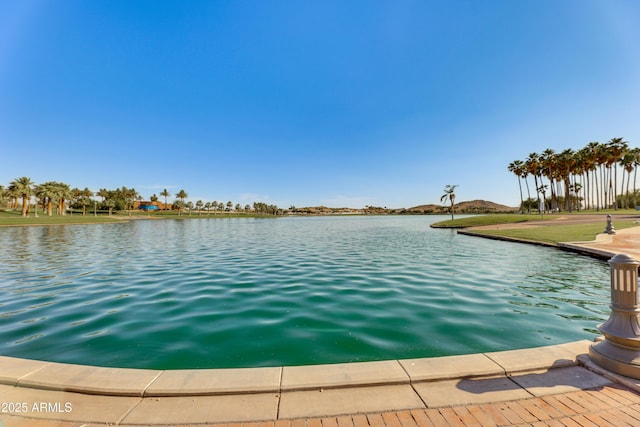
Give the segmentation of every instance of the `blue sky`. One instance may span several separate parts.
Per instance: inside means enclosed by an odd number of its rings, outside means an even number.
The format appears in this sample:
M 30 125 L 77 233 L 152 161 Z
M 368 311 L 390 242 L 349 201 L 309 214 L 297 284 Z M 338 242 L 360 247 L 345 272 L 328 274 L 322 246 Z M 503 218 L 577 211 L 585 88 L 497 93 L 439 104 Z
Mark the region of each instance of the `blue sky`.
M 74 187 L 104 188 L 133 187 L 146 197 L 165 188 L 174 193 L 185 188 L 190 200 L 274 203 L 282 207 L 319 205 L 361 207 L 367 205 L 402 207 L 438 202 L 446 184 L 457 184 L 457 200 L 484 199 L 515 206 L 519 200 L 517 181 L 506 165 L 535 151 L 583 147 L 587 143 L 622 136 L 633 146 L 640 144 L 640 1 L 443 1 L 105 1 L 0 1 L 0 185 L 24 175 L 37 182 L 62 181 Z

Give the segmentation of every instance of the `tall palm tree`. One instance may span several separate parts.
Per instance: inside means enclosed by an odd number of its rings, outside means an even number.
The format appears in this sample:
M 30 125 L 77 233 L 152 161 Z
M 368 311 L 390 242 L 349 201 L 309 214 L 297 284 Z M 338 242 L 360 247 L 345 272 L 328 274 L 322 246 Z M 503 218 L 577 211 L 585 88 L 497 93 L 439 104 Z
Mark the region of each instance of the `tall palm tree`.
M 523 162 L 520 160 L 516 160 L 508 165 L 508 170 L 516 175 L 518 179 L 519 190 L 521 203 L 520 206 L 520 212 L 522 213 L 524 208 L 523 195 L 521 181 L 522 176 Z
M 591 198 L 593 199 L 593 193 L 595 193 L 595 207 L 598 212 L 601 206 L 600 199 L 600 192 L 598 186 L 598 175 L 600 152 L 600 142 L 594 141 L 587 144 L 585 148 L 586 160 L 589 170 L 593 172 L 593 185 Z
M 617 166 L 624 154 L 624 152 L 628 150 L 628 142 L 624 141 L 622 137 L 617 137 L 611 139 L 607 144 L 608 153 L 609 181 L 609 187 L 612 194 L 612 200 L 614 205 L 614 209 L 617 209 Z M 613 168 L 613 182 L 612 184 L 611 169 Z
M 529 156 L 525 162 L 525 167 L 527 168 L 527 172 L 533 176 L 537 195 L 538 203 L 538 210 L 540 214 L 543 205 L 540 200 L 540 193 L 539 189 L 543 186 L 542 181 L 540 156 L 534 152 L 529 154 Z M 537 182 L 540 178 L 540 184 Z
M 164 209 L 162 210 L 167 210 L 167 199 L 170 195 L 166 188 L 160 193 L 160 196 L 164 197 Z
M 590 192 L 591 187 L 590 182 L 590 173 L 594 167 L 592 159 L 590 158 L 588 149 L 585 146 L 576 153 L 577 162 L 582 173 L 584 180 L 583 192 L 585 204 L 583 208 L 588 209 L 593 206 L 592 205 L 591 193 Z
M 586 188 L 588 183 L 585 178 L 585 164 L 580 151 L 576 151 L 578 152 L 574 152 L 573 159 L 574 159 L 572 173 L 572 184 L 575 195 L 576 209 L 579 211 L 582 206 L 582 200 L 586 203 L 587 197 L 587 193 Z M 580 192 L 583 192 L 581 197 Z
M 606 165 L 608 161 L 608 154 L 607 149 L 605 145 L 601 143 L 596 143 L 595 150 L 594 154 L 596 163 L 600 178 L 599 191 L 601 199 L 600 200 L 600 204 L 603 209 L 607 209 L 609 202 L 609 194 L 607 190 L 607 169 Z
M 10 183 L 9 188 L 16 196 L 22 198 L 22 216 L 24 217 L 28 216 L 29 212 L 29 202 L 33 187 L 34 184 L 29 177 L 21 177 L 16 179 Z
M 553 210 L 557 208 L 557 196 L 554 182 L 559 173 L 558 167 L 559 168 L 558 156 L 553 149 L 545 149 L 539 158 L 540 166 L 540 178 L 542 181 L 542 175 L 545 175 L 549 181 L 549 184 L 551 192 L 551 209 Z
M 524 179 L 527 191 L 527 194 L 529 203 L 527 203 L 528 214 L 532 213 L 531 212 L 531 206 L 530 199 L 531 201 L 530 188 L 528 182 L 529 171 L 528 170 L 526 163 L 521 161 L 520 171 L 522 179 Z
M 623 156 L 620 160 L 619 164 L 623 169 L 621 190 L 625 190 L 624 179 L 624 172 L 627 172 L 627 181 L 626 190 L 623 194 L 622 201 L 622 207 L 628 209 L 630 205 L 630 198 L 629 189 L 631 178 L 631 174 L 634 169 L 634 159 L 635 155 L 633 150 L 626 150 Z
M 559 154 L 556 158 L 558 175 L 557 173 L 558 180 L 563 182 L 564 186 L 565 205 L 565 209 L 571 211 L 573 207 L 571 194 L 572 192 L 571 176 L 573 175 L 575 168 L 575 152 L 571 149 L 566 149 Z
M 448 198 L 450 203 L 451 217 L 452 221 L 454 218 L 454 210 L 455 192 L 455 188 L 459 185 L 446 185 L 444 190 L 444 194 L 441 197 L 441 202 L 446 202 Z
M 634 171 L 634 175 L 633 198 L 633 203 L 635 209 L 637 205 L 637 197 L 636 182 L 638 167 L 640 167 L 640 148 L 634 148 L 630 151 L 632 151 L 634 155 L 633 159 Z
M 139 197 L 139 193 L 133 188 L 130 189 L 124 186 L 120 190 L 120 191 L 125 203 L 125 209 L 127 209 L 129 217 L 131 217 L 131 211 L 133 208 L 134 201 Z

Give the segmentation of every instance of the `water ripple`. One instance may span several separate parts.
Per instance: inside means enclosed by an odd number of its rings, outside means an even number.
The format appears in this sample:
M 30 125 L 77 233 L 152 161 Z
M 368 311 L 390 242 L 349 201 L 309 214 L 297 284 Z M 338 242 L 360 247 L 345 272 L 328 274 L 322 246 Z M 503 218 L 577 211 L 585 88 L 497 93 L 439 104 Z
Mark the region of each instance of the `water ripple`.
M 549 249 L 458 235 L 451 230 L 432 230 L 427 225 L 434 217 L 334 217 L 326 218 L 234 219 L 201 219 L 186 221 L 136 221 L 131 223 L 82 226 L 0 228 L 0 244 L 15 251 L 0 253 L 0 354 L 64 362 L 158 369 L 290 365 L 436 356 L 528 347 L 594 337 L 595 326 L 608 318 L 608 270 L 605 263 Z

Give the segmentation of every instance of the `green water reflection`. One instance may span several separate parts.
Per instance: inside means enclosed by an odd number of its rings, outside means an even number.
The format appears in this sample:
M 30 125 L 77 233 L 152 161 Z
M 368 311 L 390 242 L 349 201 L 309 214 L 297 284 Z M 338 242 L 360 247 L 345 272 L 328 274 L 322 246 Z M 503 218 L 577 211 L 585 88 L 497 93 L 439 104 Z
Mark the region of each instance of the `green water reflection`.
M 7 249 L 0 257 L 0 354 L 45 360 L 111 366 L 164 369 L 183 368 L 273 366 L 438 356 L 529 347 L 594 337 L 596 325 L 608 317 L 608 266 L 603 262 L 546 248 L 486 240 L 427 227 L 439 217 L 332 217 L 260 219 L 201 219 L 185 221 L 136 221 L 125 224 L 0 228 L 0 244 Z

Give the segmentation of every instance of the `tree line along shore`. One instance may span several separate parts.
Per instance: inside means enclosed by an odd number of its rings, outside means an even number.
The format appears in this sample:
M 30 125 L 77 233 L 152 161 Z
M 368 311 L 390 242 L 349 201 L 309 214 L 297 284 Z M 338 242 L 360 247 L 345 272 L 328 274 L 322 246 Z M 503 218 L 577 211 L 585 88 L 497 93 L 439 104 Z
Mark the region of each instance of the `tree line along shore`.
M 64 182 L 52 181 L 36 184 L 28 177 L 21 177 L 13 180 L 6 187 L 0 184 L 0 211 L 5 210 L 13 211 L 20 210 L 23 217 L 36 216 L 65 216 L 70 213 L 111 215 L 118 212 L 131 216 L 134 212 L 154 213 L 160 215 L 215 215 L 219 214 L 236 215 L 373 215 L 396 214 L 446 214 L 448 209 L 443 205 L 422 205 L 411 208 L 402 208 L 398 209 L 368 205 L 363 208 L 351 208 L 345 207 L 335 208 L 323 206 L 305 207 L 290 206 L 287 210 L 276 205 L 259 202 L 242 206 L 238 203 L 211 201 L 187 201 L 188 195 L 184 189 L 174 194 L 165 189 L 157 195 L 153 194 L 146 201 L 139 192 L 132 188 L 101 189 L 95 192 L 86 187 L 84 189 L 74 188 Z M 511 212 L 517 209 L 485 201 L 475 200 L 461 203 L 457 210 L 460 213 L 484 213 Z
M 566 211 L 636 209 L 640 197 L 637 187 L 637 173 L 640 166 L 640 148 L 633 148 L 621 137 L 615 137 L 606 143 L 590 142 L 580 150 L 566 149 L 560 152 L 547 148 L 540 154 L 533 152 L 524 160 L 515 160 L 506 167 L 517 177 L 521 205 L 515 209 L 483 201 L 463 202 L 454 206 L 454 200 L 449 197 L 451 203 L 450 212 L 469 213 L 531 212 L 536 210 L 538 214 Z M 36 184 L 29 177 L 24 176 L 15 179 L 6 186 L 0 185 L 0 209 L 21 210 L 21 217 L 44 215 L 50 217 L 54 215 L 64 216 L 69 212 L 77 211 L 85 215 L 91 210 L 111 215 L 115 211 L 127 211 L 130 216 L 133 211 L 142 210 L 147 212 L 151 210 L 166 214 L 209 214 L 224 213 L 265 215 L 306 214 L 315 215 L 338 214 L 443 214 L 448 211 L 445 206 L 423 205 L 411 208 L 391 209 L 385 207 L 367 206 L 361 209 L 316 207 L 297 208 L 291 205 L 288 209 L 261 202 L 242 205 L 238 203 L 198 200 L 194 202 L 189 200 L 185 189 L 172 194 L 166 189 L 145 201 L 141 194 L 133 188 L 101 189 L 95 192 L 87 188 L 73 188 L 64 182 L 52 181 Z
M 88 212 L 95 212 L 107 213 L 110 217 L 114 212 L 151 211 L 181 215 L 185 212 L 201 214 L 203 211 L 207 213 L 251 213 L 267 215 L 282 215 L 284 210 L 275 205 L 261 202 L 255 202 L 251 205 L 242 206 L 238 203 L 234 205 L 230 200 L 226 203 L 220 202 L 187 201 L 188 195 L 184 189 L 172 195 L 166 188 L 159 195 L 153 194 L 148 201 L 144 199 L 140 193 L 133 188 L 124 187 L 113 189 L 107 189 L 103 188 L 95 193 L 88 188 L 73 188 L 64 182 L 50 181 L 40 184 L 36 184 L 28 177 L 21 177 L 13 180 L 6 188 L 0 184 L 0 208 L 12 210 L 20 209 L 22 217 L 28 217 L 32 212 L 36 216 L 40 214 L 48 216 L 65 216 L 69 212 L 77 211 L 84 215 Z M 167 202 L 170 197 L 175 198 L 171 203 Z M 164 198 L 164 202 L 160 202 L 160 197 Z

